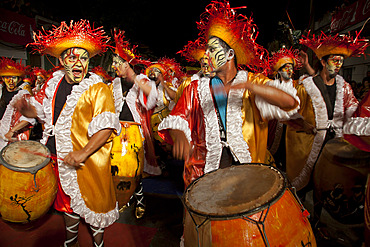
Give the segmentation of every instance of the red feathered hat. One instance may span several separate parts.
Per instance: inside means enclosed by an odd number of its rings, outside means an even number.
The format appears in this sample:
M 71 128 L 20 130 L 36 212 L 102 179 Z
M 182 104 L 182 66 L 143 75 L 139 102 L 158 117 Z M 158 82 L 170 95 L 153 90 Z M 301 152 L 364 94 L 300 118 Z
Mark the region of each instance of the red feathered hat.
M 102 27 L 96 28 L 91 27 L 89 21 L 85 20 L 80 20 L 82 21 L 76 22 L 71 21 L 69 27 L 65 22 L 61 22 L 61 25 L 59 27 L 53 26 L 53 30 L 49 31 L 42 30 L 43 32 L 34 33 L 34 42 L 29 44 L 35 50 L 42 54 L 48 54 L 55 57 L 59 57 L 62 53 L 64 51 L 70 48 L 76 47 L 85 49 L 89 52 L 90 58 L 98 54 L 106 51 L 108 47 L 108 43 L 110 39 L 105 33 Z
M 221 39 L 227 43 L 235 52 L 238 64 L 242 64 L 255 71 L 267 70 L 267 65 L 264 60 L 263 57 L 267 56 L 268 52 L 261 46 L 255 42 L 258 35 L 257 26 L 253 23 L 253 19 L 237 13 L 236 9 L 246 8 L 246 6 L 234 8 L 231 8 L 229 2 L 225 1 L 213 1 L 206 7 L 206 11 L 201 15 L 201 19 L 197 23 L 200 34 L 202 36 L 207 40 L 213 36 Z
M 123 30 L 119 30 L 115 29 L 114 32 L 114 38 L 116 46 L 114 49 L 114 53 L 118 55 L 123 59 L 129 63 L 133 65 L 140 64 L 146 65 L 147 66 L 151 64 L 151 62 L 147 60 L 140 59 L 140 56 L 136 55 L 135 54 L 135 50 L 137 47 L 137 45 L 131 46 L 129 42 L 130 41 L 125 40 L 125 31 Z
M 330 55 L 341 55 L 347 58 L 353 56 L 358 56 L 363 55 L 368 45 L 368 40 L 366 39 L 359 38 L 360 33 L 356 32 L 356 38 L 351 37 L 347 35 L 343 35 L 337 34 L 334 36 L 328 36 L 322 32 L 320 36 L 313 35 L 312 38 L 309 38 L 310 32 L 306 36 L 300 39 L 300 43 L 308 47 L 313 50 L 317 57 L 320 59 L 325 56 Z
M 182 56 L 186 58 L 187 61 L 192 62 L 199 62 L 203 57 L 205 53 L 206 49 L 206 39 L 205 41 L 204 37 L 199 37 L 197 40 L 193 41 L 189 41 L 187 45 L 181 50 L 178 52 L 177 53 L 182 55 Z
M 273 53 L 272 52 L 272 56 L 269 60 L 270 68 L 270 72 L 271 74 L 275 74 L 281 67 L 288 63 L 292 64 L 295 70 L 302 68 L 302 64 L 300 60 L 299 59 L 299 52 L 297 49 L 293 49 L 295 50 L 283 48 Z
M 0 76 L 18 76 L 22 77 L 25 76 L 28 71 L 26 71 L 30 68 L 28 66 L 24 66 L 20 63 L 18 63 L 11 59 L 6 57 L 1 57 L 0 60 Z

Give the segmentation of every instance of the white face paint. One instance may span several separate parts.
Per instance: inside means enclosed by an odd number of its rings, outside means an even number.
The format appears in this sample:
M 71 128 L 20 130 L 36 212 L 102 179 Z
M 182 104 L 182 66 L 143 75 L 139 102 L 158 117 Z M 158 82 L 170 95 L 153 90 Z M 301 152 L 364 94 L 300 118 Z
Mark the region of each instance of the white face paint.
M 205 56 L 208 57 L 209 69 L 210 67 L 211 71 L 216 71 L 225 64 L 226 64 L 227 60 L 227 55 L 225 50 L 221 45 L 219 38 L 215 37 L 211 37 L 208 42 L 208 46 L 206 51 Z
M 344 61 L 344 57 L 340 55 L 330 55 L 326 63 L 328 72 L 331 77 L 335 77 L 339 72 L 342 66 Z
M 84 49 L 80 48 L 70 48 L 62 55 L 61 60 L 62 63 L 66 71 L 67 77 L 74 83 L 78 83 L 82 81 L 85 77 L 88 71 L 89 60 L 90 60 L 88 52 Z
M 113 55 L 113 60 L 112 67 L 115 71 L 118 77 L 126 78 L 127 76 L 127 68 L 126 70 L 124 64 L 125 62 L 126 61 L 117 55 L 115 55 L 114 57 Z
M 293 65 L 289 63 L 288 63 L 284 65 L 278 72 L 284 80 L 290 80 L 293 74 Z

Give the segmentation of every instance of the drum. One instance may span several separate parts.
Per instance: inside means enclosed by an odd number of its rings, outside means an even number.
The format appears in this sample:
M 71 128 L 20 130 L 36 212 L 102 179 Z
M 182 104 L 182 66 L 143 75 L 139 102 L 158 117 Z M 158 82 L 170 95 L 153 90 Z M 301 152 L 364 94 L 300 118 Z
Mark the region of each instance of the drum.
M 244 246 L 316 246 L 316 241 L 307 217 L 308 213 L 296 198 L 286 186 L 286 179 L 280 171 L 273 167 L 262 164 L 245 164 L 247 165 L 234 166 L 208 173 L 195 180 L 189 185 L 184 194 L 184 202 L 186 209 L 184 229 L 184 246 Z
M 0 167 L 0 211 L 2 219 L 8 221 L 18 223 L 28 223 L 41 217 L 49 210 L 55 198 L 57 191 L 57 180 L 52 165 L 52 161 L 48 158 L 42 157 L 51 155 L 47 147 L 38 142 L 29 140 L 27 141 L 20 141 L 11 143 L 1 150 L 0 161 L 2 165 Z M 42 154 L 43 156 L 32 154 L 32 152 Z M 23 150 L 30 150 L 30 153 L 22 151 Z
M 119 208 L 122 209 L 128 203 L 136 188 L 141 178 L 144 165 L 144 153 L 143 140 L 139 124 L 132 122 L 121 122 L 122 129 L 120 135 L 113 139 L 113 145 L 111 153 L 111 168 L 113 179 L 117 200 L 119 204 Z
M 162 106 L 164 107 L 161 107 L 154 112 L 151 117 L 151 126 L 153 134 L 153 138 L 158 141 L 162 143 L 165 141 L 158 135 L 158 127 L 159 125 L 165 117 L 166 117 L 172 112 L 166 106 Z
M 365 208 L 364 212 L 365 228 L 364 232 L 365 240 L 365 245 L 366 247 L 370 247 L 370 175 L 369 173 L 367 180 L 366 191 Z
M 342 138 L 337 138 L 329 141 L 324 147 L 315 167 L 313 176 L 314 186 L 315 213 L 319 219 L 321 212 L 321 207 L 325 208 L 328 213 L 336 220 L 344 224 L 353 224 L 362 223 L 363 219 L 365 194 L 365 188 L 367 173 L 370 172 L 370 164 L 369 166 L 370 153 L 360 150 L 346 141 Z

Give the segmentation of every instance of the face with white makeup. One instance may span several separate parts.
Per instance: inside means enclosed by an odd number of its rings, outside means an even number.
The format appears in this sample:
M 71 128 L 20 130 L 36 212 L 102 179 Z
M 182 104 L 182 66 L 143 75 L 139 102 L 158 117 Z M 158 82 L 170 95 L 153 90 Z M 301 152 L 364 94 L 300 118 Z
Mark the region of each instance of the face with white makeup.
M 81 82 L 85 77 L 88 71 L 88 67 L 90 59 L 89 54 L 86 49 L 78 48 L 70 48 L 63 52 L 59 59 L 60 63 L 63 65 L 66 72 L 66 76 L 67 82 L 72 84 Z

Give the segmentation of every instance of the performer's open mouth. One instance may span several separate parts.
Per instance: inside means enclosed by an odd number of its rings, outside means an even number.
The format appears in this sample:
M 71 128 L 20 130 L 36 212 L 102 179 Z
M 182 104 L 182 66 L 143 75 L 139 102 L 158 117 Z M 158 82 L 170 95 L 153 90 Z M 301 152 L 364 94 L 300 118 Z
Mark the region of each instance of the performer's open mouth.
M 72 72 L 75 77 L 81 77 L 82 75 L 82 69 L 73 69 Z

